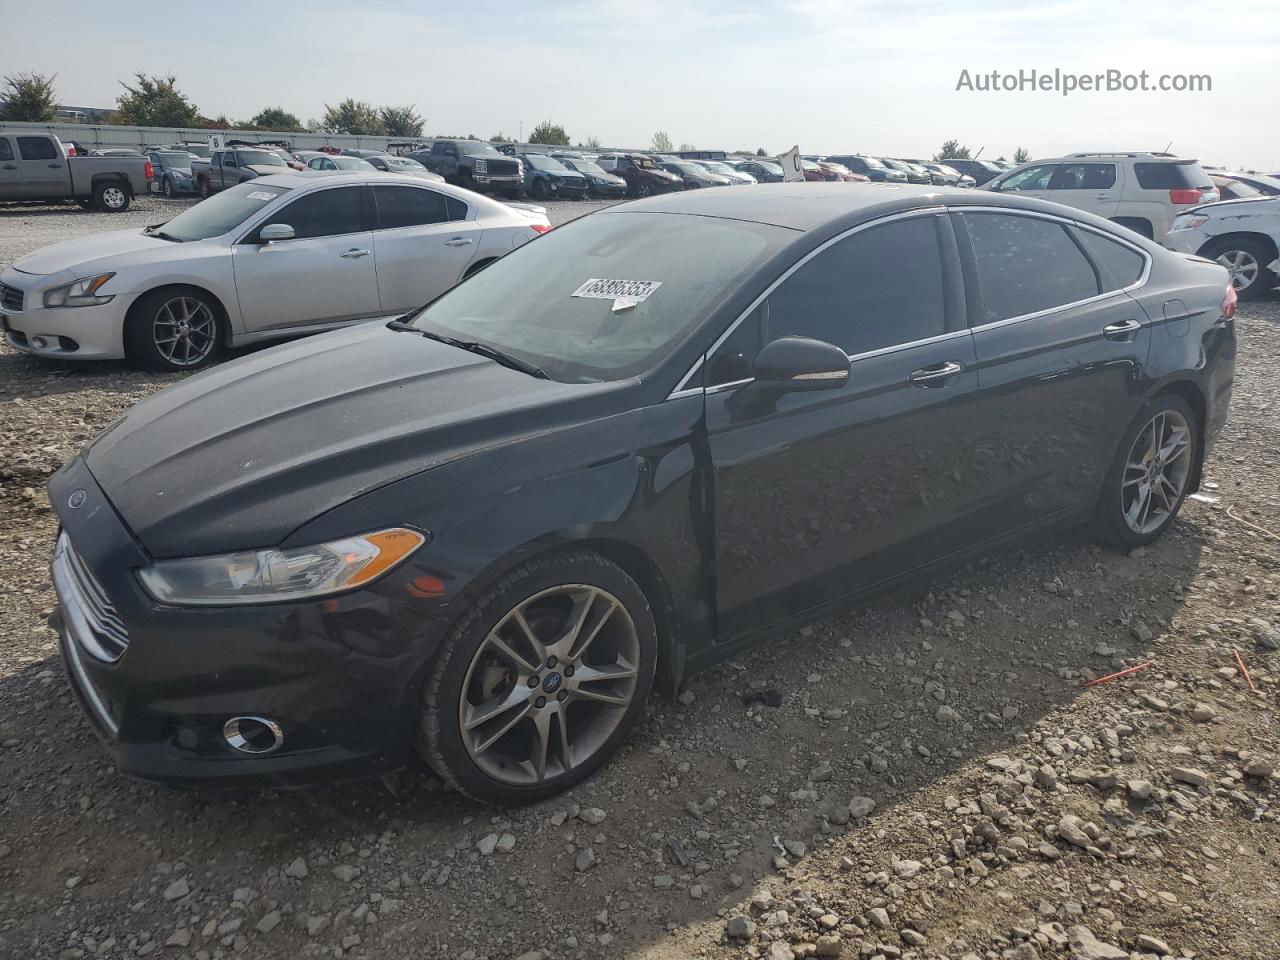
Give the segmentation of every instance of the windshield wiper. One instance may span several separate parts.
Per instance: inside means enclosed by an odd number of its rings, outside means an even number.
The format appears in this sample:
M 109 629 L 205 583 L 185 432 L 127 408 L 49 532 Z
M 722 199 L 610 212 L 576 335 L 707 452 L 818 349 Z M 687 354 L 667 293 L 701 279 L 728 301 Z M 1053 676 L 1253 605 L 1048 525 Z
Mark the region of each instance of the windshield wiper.
M 536 365 L 487 344 L 477 341 L 455 339 L 438 333 L 422 329 L 400 320 L 393 320 L 386 325 L 390 329 L 398 331 L 412 332 L 447 345 L 483 356 L 511 369 L 519 371 L 539 379 L 550 379 L 546 372 Z
M 158 229 L 164 224 L 157 224 L 146 227 L 144 230 L 145 235 L 154 237 L 171 242 L 180 243 L 185 242 L 181 239 Z

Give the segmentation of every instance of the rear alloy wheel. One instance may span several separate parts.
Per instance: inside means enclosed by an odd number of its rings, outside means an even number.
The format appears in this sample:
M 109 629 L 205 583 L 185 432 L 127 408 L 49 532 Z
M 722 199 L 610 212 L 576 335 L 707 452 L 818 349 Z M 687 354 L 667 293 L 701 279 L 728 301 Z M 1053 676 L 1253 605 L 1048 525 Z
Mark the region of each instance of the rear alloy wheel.
M 130 204 L 129 193 L 125 188 L 114 182 L 99 184 L 94 190 L 93 197 L 94 206 L 99 210 L 109 212 L 123 212 L 127 210 Z
M 589 552 L 535 558 L 522 565 L 488 591 L 450 636 L 426 685 L 422 730 L 423 751 L 429 763 L 460 790 L 479 800 L 504 804 L 527 803 L 557 794 L 589 776 L 621 746 L 637 721 L 651 687 L 656 659 L 656 630 L 646 599 L 634 581 L 610 561 Z
M 1276 284 L 1276 275 L 1265 265 L 1272 259 L 1263 244 L 1246 238 L 1218 241 L 1205 248 L 1204 255 L 1213 259 L 1228 269 L 1231 282 L 1240 300 L 1254 300 L 1268 292 Z
M 127 327 L 126 336 L 129 356 L 149 368 L 164 371 L 181 371 L 199 368 L 209 361 L 217 350 L 219 330 L 216 307 L 209 298 L 195 290 L 172 289 L 151 294 L 141 301 Z
M 1156 540 L 1171 524 L 1188 492 L 1198 453 L 1197 423 L 1195 415 L 1185 401 L 1173 394 L 1161 394 L 1145 405 L 1121 443 L 1120 453 L 1108 474 L 1099 503 L 1096 523 L 1103 538 L 1125 548 L 1141 546 Z

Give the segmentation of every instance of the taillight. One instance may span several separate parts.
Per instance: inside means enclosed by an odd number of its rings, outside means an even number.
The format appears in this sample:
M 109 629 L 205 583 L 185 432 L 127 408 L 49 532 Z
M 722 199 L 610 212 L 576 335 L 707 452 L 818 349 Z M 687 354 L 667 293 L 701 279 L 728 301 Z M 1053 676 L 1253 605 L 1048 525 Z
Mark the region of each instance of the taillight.
M 544 234 L 548 232 L 552 229 L 551 225 L 537 224 L 532 224 L 530 229 L 539 234 Z
M 1197 204 L 1205 202 L 1200 189 L 1196 188 L 1188 188 L 1186 189 L 1171 189 L 1169 193 L 1171 203 L 1176 204 Z
M 147 179 L 152 179 L 154 175 L 153 165 L 151 161 L 147 160 L 144 164 L 144 174 Z
M 66 148 L 66 156 L 71 157 L 76 156 L 76 150 L 74 146 L 68 145 Z
M 1238 299 L 1237 293 L 1233 284 L 1228 283 L 1225 295 L 1221 305 L 1221 315 L 1223 319 L 1232 319 L 1236 314 Z

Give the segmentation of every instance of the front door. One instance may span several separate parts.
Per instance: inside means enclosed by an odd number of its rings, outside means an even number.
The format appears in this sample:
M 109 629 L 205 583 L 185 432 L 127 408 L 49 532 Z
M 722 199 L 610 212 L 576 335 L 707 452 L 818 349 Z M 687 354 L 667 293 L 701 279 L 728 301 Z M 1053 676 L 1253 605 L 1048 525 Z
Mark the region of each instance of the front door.
M 373 237 L 366 191 L 364 186 L 343 186 L 312 191 L 284 206 L 234 247 L 235 279 L 245 331 L 249 333 L 294 326 L 338 322 L 377 316 L 381 312 L 373 253 Z M 264 244 L 258 240 L 258 233 L 268 222 L 292 225 L 296 238 Z
M 972 339 L 965 326 L 949 223 L 942 214 L 930 213 L 882 222 L 847 234 L 812 257 L 782 282 L 717 348 L 706 363 L 706 419 L 714 482 L 718 635 L 725 640 L 766 627 L 953 552 L 974 536 L 967 519 L 976 498 L 970 459 L 976 376 Z M 784 394 L 762 409 L 752 398 L 749 363 L 764 343 L 791 334 L 832 342 L 851 355 L 849 383 L 831 391 Z
M 26 195 L 38 198 L 58 197 L 69 192 L 70 175 L 66 159 L 62 156 L 53 139 L 47 136 L 17 136 L 18 154 L 17 160 L 18 174 Z
M 954 216 L 969 279 L 974 340 L 978 361 L 978 466 L 991 492 L 988 506 L 993 532 L 1013 529 L 1059 514 L 1092 507 L 1117 443 L 1140 399 L 1139 374 L 1147 358 L 1151 334 L 1146 313 L 1122 288 L 1136 282 L 1146 265 L 1143 253 L 1098 233 L 1069 226 L 1065 221 L 1022 213 L 966 212 Z

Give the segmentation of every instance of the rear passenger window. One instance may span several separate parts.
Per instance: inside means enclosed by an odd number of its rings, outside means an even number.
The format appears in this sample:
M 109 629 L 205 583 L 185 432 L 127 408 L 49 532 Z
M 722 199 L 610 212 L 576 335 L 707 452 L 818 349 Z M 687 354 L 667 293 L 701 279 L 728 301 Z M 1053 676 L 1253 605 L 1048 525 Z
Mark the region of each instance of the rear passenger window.
M 838 241 L 801 267 L 769 296 L 766 342 L 788 335 L 805 336 L 833 343 L 853 355 L 924 339 L 945 333 L 945 302 L 941 255 L 934 215 L 901 220 L 864 230 Z
M 58 153 L 51 140 L 44 137 L 21 137 L 17 137 L 21 160 L 44 160 L 57 158 Z
M 12 148 L 8 139 L 4 137 L 0 137 L 0 161 L 8 161 L 13 160 Z
M 432 190 L 401 186 L 374 185 L 373 191 L 380 230 L 440 223 L 449 219 L 445 197 Z
M 1101 271 L 1104 292 L 1125 288 L 1137 282 L 1145 269 L 1145 258 L 1130 247 L 1091 231 L 1076 229 L 1074 233 Z
M 1090 263 L 1061 223 L 1025 216 L 965 212 L 962 217 L 972 244 L 978 283 L 985 311 L 982 323 L 989 323 L 1035 313 L 1089 298 L 1100 293 L 1098 280 Z
M 449 196 L 446 200 L 448 215 L 448 220 L 453 221 L 465 220 L 467 218 L 468 210 L 466 203 L 461 200 Z
M 1116 182 L 1116 168 L 1114 164 L 1106 163 L 1072 163 L 1060 165 L 1049 186 L 1050 190 L 1092 189 L 1102 190 L 1112 188 Z

